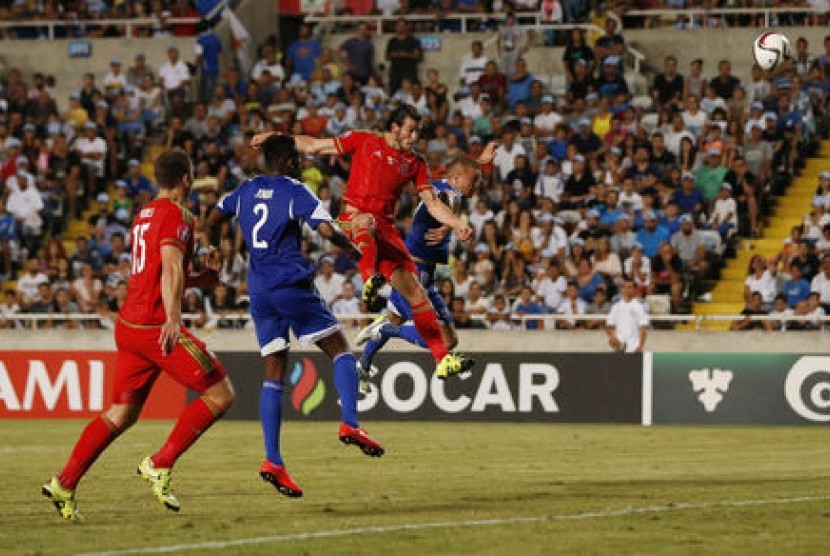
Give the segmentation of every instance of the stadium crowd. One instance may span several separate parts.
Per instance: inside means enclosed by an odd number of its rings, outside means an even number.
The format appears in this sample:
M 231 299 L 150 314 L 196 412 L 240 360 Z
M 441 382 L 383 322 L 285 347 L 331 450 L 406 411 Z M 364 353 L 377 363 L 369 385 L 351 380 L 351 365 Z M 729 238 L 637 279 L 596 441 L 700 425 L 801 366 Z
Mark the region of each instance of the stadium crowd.
M 705 291 L 738 238 L 758 235 L 775 196 L 782 192 L 823 131 L 830 80 L 830 37 L 822 54 L 799 38 L 795 63 L 771 80 L 756 68 L 744 79 L 732 74 L 728 58 L 709 69 L 699 59 L 682 69 L 670 54 L 644 94 L 634 95 L 624 74 L 625 37 L 609 17 L 603 35 L 590 45 L 581 29 L 569 31 L 562 59 L 568 82 L 565 94 L 553 95 L 524 58 L 536 39 L 511 12 L 498 27 L 497 56 L 491 59 L 475 37 L 452 76 L 423 66 L 420 44 L 407 21 L 399 19 L 383 53 L 375 51 L 370 26 L 362 22 L 342 44 L 322 45 L 307 24 L 284 50 L 274 36 L 261 45 L 253 67 L 225 66 L 222 44 L 205 24 L 194 40 L 196 56 L 171 47 L 165 60 L 114 60 L 97 74 L 86 74 L 60 111 L 52 79 L 11 69 L 3 77 L 0 95 L 0 279 L 14 284 L 0 304 L 0 327 L 20 326 L 15 313 L 89 313 L 90 319 L 41 321 L 34 326 L 100 326 L 121 307 L 131 268 L 129 227 L 132 218 L 156 191 L 145 171 L 151 145 L 183 147 L 194 160 L 196 177 L 189 208 L 202 220 L 221 197 L 257 171 L 257 153 L 247 145 L 253 134 L 268 130 L 319 137 L 340 135 L 352 129 L 382 130 L 385 116 L 399 102 L 414 105 L 423 117 L 417 148 L 438 180 L 453 157 L 478 155 L 489 140 L 500 142 L 494 163 L 483 167 L 476 193 L 463 208 L 476 233 L 474 242 L 452 244 L 452 263 L 442 270 L 440 289 L 459 327 L 540 328 L 544 322 L 520 317 L 557 313 L 567 316 L 607 313 L 624 277 L 632 277 L 640 294 L 682 313 Z M 196 274 L 202 272 L 206 244 L 220 245 L 223 261 L 216 288 L 189 287 L 183 304 L 192 326 L 243 327 L 246 307 L 245 259 L 241 239 L 227 227 L 203 236 L 193 264 Z M 350 259 L 309 232 L 303 249 L 318 263 L 317 290 L 338 315 L 360 313 L 360 277 Z M 349 166 L 347 158 L 305 157 L 301 177 L 336 216 Z M 814 262 L 828 231 L 830 180 L 822 180 L 814 211 L 788 247 Z M 396 222 L 405 235 L 418 199 L 413 186 L 400 199 Z M 603 322 L 566 318 L 557 324 L 566 328 L 598 328 Z M 798 280 L 791 257 L 781 257 L 781 281 Z M 78 217 L 86 222 L 84 235 L 69 238 L 66 226 Z M 830 302 L 830 287 L 813 283 L 822 303 Z M 810 300 L 806 298 L 785 300 L 793 310 Z M 765 290 L 760 310 L 776 298 Z M 378 70 L 382 58 L 389 73 Z

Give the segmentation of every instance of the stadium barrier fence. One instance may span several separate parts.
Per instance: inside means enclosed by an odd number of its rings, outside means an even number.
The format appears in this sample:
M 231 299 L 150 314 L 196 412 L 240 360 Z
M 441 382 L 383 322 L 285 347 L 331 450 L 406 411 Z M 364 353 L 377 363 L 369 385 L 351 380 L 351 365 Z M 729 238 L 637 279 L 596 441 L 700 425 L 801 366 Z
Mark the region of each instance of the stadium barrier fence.
M 141 28 L 150 27 L 158 21 L 150 17 L 143 18 L 105 19 L 76 20 L 78 21 L 37 19 L 27 20 L 12 20 L 0 21 L 0 29 L 33 29 L 40 30 L 38 38 L 53 40 L 59 39 L 64 40 L 74 40 L 87 38 L 83 36 L 76 36 L 74 30 L 90 26 L 101 27 L 115 27 L 122 33 L 122 37 L 137 40 L 145 39 L 150 40 L 158 40 L 159 37 L 140 37 L 132 36 L 136 27 Z M 168 26 L 182 25 L 197 25 L 201 19 L 197 17 L 171 17 L 164 20 Z M 6 41 L 20 40 L 30 42 L 33 38 L 25 38 L 17 39 L 13 37 L 2 39 Z M 57 33 L 58 30 L 63 30 L 64 34 Z

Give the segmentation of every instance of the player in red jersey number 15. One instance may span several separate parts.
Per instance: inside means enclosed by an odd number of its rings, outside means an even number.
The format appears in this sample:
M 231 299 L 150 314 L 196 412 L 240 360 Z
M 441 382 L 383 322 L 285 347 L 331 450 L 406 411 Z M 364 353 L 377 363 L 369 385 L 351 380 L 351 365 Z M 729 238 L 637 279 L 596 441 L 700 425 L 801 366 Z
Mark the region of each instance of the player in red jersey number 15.
M 436 375 L 442 379 L 465 372 L 472 366 L 472 360 L 457 353 L 449 353 L 442 336 L 439 323 L 425 291 L 417 279 L 417 268 L 394 224 L 395 208 L 405 186 L 414 182 L 423 205 L 435 219 L 454 230 L 460 240 L 465 241 L 471 238 L 472 229 L 437 197 L 430 182 L 426 162 L 411 150 L 419 135 L 420 116 L 411 105 L 401 105 L 390 114 L 383 133 L 354 131 L 335 138 L 317 139 L 305 136 L 295 137 L 298 150 L 307 154 L 352 155 L 352 166 L 343 197 L 343 209 L 339 217 L 342 228 L 357 245 L 362 255 L 359 266 L 364 282 L 363 298 L 371 308 L 375 303 L 380 289 L 387 280 L 405 298 L 412 308 L 413 322 L 437 363 Z M 261 134 L 254 137 L 251 144 L 256 149 L 269 134 Z
M 232 404 L 234 397 L 233 389 L 222 365 L 203 343 L 182 325 L 181 304 L 187 273 L 194 248 L 193 217 L 182 203 L 187 199 L 193 176 L 193 164 L 182 149 L 172 149 L 161 154 L 155 162 L 155 171 L 160 190 L 157 198 L 139 211 L 132 228 L 132 267 L 126 299 L 117 319 L 115 334 L 117 354 L 111 407 L 86 426 L 63 470 L 42 487 L 42 494 L 52 502 L 64 519 L 78 519 L 74 494 L 77 484 L 97 458 L 113 441 L 136 421 L 154 383 L 162 371 L 201 395 L 186 406 L 162 448 L 139 463 L 138 474 L 149 483 L 155 496 L 168 510 L 179 511 L 179 503 L 171 488 L 171 469 L 176 461 Z

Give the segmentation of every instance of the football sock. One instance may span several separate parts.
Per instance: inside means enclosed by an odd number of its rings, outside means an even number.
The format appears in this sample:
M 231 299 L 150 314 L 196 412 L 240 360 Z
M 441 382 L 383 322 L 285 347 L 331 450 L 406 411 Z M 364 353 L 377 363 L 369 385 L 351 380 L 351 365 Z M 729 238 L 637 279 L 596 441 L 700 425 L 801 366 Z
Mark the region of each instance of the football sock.
M 368 341 L 364 347 L 360 360 L 362 369 L 369 370 L 373 362 L 374 357 L 378 351 L 382 349 L 388 341 L 389 337 L 381 337 L 381 339 Z
M 265 448 L 266 459 L 275 465 L 283 465 L 280 449 L 280 434 L 282 415 L 283 381 L 277 380 L 264 380 L 261 393 L 259 410 Z
M 409 324 L 411 325 L 403 325 L 399 327 L 397 336 L 406 341 L 422 348 L 427 348 L 427 344 L 418 332 L 416 326 Z
M 82 432 L 65 467 L 58 476 L 58 480 L 63 487 L 73 491 L 82 477 L 99 456 L 122 431 L 118 429 L 116 425 L 102 415 L 91 421 Z
M 358 378 L 355 357 L 351 352 L 344 352 L 337 355 L 333 358 L 334 368 L 334 379 L 336 388 L 340 398 L 343 422 L 352 427 L 358 427 L 357 406 L 358 384 Z
M 198 398 L 186 406 L 162 448 L 150 458 L 155 468 L 171 468 L 179 457 L 221 416 L 222 412 L 213 409 L 208 401 L 203 398 Z
M 418 333 L 432 354 L 436 362 L 440 362 L 448 352 L 446 348 L 435 312 L 428 300 L 425 300 L 420 303 L 412 306 L 413 322 Z
M 362 256 L 361 260 L 357 264 L 364 281 L 376 274 L 377 258 L 377 244 L 373 233 L 370 228 L 357 228 L 353 238 Z

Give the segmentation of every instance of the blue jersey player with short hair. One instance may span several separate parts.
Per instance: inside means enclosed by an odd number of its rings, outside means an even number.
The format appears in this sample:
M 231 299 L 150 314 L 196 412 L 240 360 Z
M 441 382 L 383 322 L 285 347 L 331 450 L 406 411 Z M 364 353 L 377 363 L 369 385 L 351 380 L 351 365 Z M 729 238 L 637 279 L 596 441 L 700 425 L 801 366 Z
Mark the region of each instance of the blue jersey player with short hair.
M 449 257 L 450 229 L 440 224 L 421 203 L 415 212 L 410 232 L 404 242 L 418 268 L 418 276 L 438 317 L 447 349 L 453 349 L 457 344 L 457 335 L 453 326 L 451 312 L 435 287 L 435 273 L 437 264 L 447 264 Z M 393 289 L 388 302 L 387 313 L 377 318 L 368 326 L 359 332 L 356 341 L 358 345 L 366 344 L 357 366 L 364 381 L 373 375 L 372 362 L 375 355 L 391 338 L 400 338 L 420 347 L 427 346 L 412 324 L 404 324 L 412 318 L 410 307 L 402 295 Z M 448 163 L 446 180 L 432 180 L 437 196 L 452 208 L 457 209 L 464 196 L 470 195 L 477 181 L 479 170 L 479 162 L 462 156 Z M 491 162 L 497 143 L 490 143 L 480 157 L 482 163 Z
M 367 455 L 380 457 L 385 450 L 358 425 L 357 411 L 358 377 L 355 358 L 336 320 L 313 286 L 314 267 L 301 252 L 302 227 L 305 222 L 356 260 L 361 253 L 334 223 L 320 201 L 302 182 L 291 177 L 299 172 L 299 156 L 293 137 L 273 135 L 260 145 L 268 173 L 250 179 L 222 198 L 208 219 L 207 226 L 211 230 L 222 218 L 236 217 L 249 253 L 248 290 L 250 298 L 250 309 L 265 367 L 265 376 L 260 401 L 260 416 L 263 430 L 266 456 L 260 470 L 261 477 L 286 496 L 299 497 L 303 492 L 286 471 L 280 452 L 283 382 L 287 367 L 290 328 L 301 343 L 315 343 L 333 360 L 335 385 L 339 394 L 343 420 L 338 435 L 343 443 L 356 445 Z

